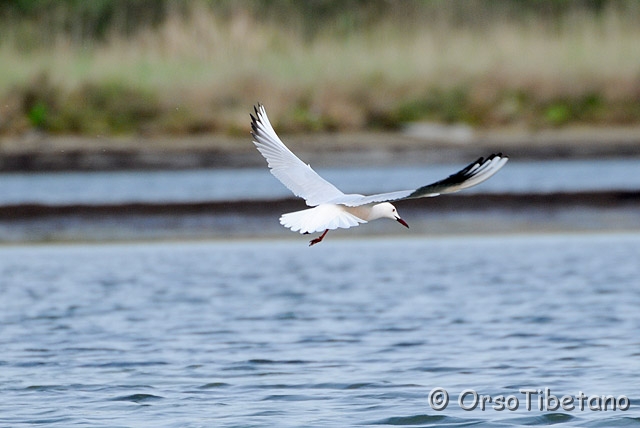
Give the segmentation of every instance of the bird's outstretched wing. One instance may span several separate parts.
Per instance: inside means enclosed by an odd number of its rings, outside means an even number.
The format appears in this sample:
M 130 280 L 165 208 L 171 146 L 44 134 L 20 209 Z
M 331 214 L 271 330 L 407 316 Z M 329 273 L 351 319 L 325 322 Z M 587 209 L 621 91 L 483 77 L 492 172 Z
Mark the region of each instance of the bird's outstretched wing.
M 373 203 L 385 202 L 426 197 L 432 197 L 443 194 L 456 192 L 476 185 L 486 180 L 492 176 L 508 161 L 508 157 L 499 153 L 490 155 L 486 159 L 482 157 L 475 161 L 456 173 L 442 180 L 426 185 L 414 190 L 409 190 L 386 193 L 368 196 L 358 195 L 345 195 L 330 201 L 331 203 L 342 204 L 348 206 L 358 206 Z
M 252 121 L 252 135 L 257 148 L 267 161 L 272 174 L 297 196 L 303 198 L 308 206 L 315 206 L 337 198 L 343 197 L 344 193 L 318 175 L 309 165 L 304 163 L 292 152 L 286 147 L 275 132 L 267 116 L 264 106 L 259 104 L 254 107 L 255 115 L 251 115 Z

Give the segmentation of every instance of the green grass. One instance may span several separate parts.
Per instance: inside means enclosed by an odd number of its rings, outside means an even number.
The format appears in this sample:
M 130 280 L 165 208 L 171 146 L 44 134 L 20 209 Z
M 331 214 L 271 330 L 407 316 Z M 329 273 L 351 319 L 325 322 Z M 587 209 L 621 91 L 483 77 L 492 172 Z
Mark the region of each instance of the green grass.
M 128 37 L 115 33 L 102 41 L 88 39 L 77 43 L 64 34 L 52 36 L 53 42 L 41 47 L 30 38 L 24 47 L 24 26 L 3 26 L 0 44 L 0 133 L 20 132 L 33 126 L 54 133 L 104 134 L 111 133 L 183 133 L 216 132 L 235 134 L 248 131 L 247 115 L 254 103 L 263 102 L 280 129 L 288 131 L 353 130 L 368 128 L 397 128 L 407 121 L 430 120 L 447 123 L 463 122 L 480 127 L 517 126 L 536 128 L 582 123 L 619 125 L 640 124 L 640 28 L 635 24 L 640 12 L 634 15 L 611 8 L 599 14 L 574 14 L 550 21 L 544 19 L 512 20 L 494 16 L 482 25 L 457 25 L 451 20 L 390 17 L 352 31 L 337 31 L 343 24 L 329 22 L 310 38 L 298 22 L 287 27 L 276 21 L 241 12 L 222 19 L 211 9 L 195 4 L 190 15 L 172 14 L 157 27 L 150 27 Z

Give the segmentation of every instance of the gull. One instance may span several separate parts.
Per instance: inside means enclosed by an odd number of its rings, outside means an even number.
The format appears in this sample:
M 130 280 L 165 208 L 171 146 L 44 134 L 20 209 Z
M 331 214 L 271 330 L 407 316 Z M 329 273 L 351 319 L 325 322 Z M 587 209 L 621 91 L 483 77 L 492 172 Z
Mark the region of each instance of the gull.
M 346 229 L 381 218 L 388 218 L 396 221 L 408 228 L 408 224 L 401 218 L 396 209 L 390 202 L 426 197 L 430 197 L 456 192 L 477 185 L 491 177 L 508 161 L 508 157 L 498 153 L 485 158 L 481 157 L 464 168 L 446 178 L 412 190 L 405 190 L 366 196 L 358 194 L 346 194 L 324 179 L 286 147 L 274 130 L 267 116 L 264 106 L 260 104 L 254 107 L 255 116 L 251 113 L 253 143 L 266 160 L 271 173 L 296 196 L 303 198 L 308 206 L 314 208 L 283 214 L 280 218 L 280 223 L 285 227 L 302 234 L 322 232 L 320 236 L 310 241 L 309 246 L 313 246 L 323 240 L 329 230 L 340 228 Z

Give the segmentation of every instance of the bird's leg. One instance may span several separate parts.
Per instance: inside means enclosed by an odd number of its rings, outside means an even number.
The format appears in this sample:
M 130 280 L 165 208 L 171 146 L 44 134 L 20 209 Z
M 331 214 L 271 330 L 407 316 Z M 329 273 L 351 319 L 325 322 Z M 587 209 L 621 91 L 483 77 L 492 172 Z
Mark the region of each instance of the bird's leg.
M 326 229 L 322 234 L 321 236 L 310 241 L 309 246 L 312 246 L 322 241 L 329 229 Z

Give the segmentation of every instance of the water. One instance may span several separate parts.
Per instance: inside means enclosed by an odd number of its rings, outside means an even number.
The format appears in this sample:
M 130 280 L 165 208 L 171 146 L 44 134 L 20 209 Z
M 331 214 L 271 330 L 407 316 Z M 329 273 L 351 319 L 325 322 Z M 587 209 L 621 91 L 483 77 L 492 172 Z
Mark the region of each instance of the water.
M 0 205 L 32 203 L 57 204 L 112 204 L 134 202 L 188 202 L 267 199 L 290 197 L 291 193 L 268 173 L 267 166 L 263 168 L 194 170 L 182 171 L 143 171 L 0 174 Z M 525 162 L 510 161 L 502 171 L 483 184 L 465 192 L 508 193 L 529 193 L 625 190 L 640 190 L 640 159 L 621 159 Z M 334 168 L 318 168 L 319 173 L 345 192 L 370 194 L 414 188 L 448 176 L 465 165 L 440 165 Z
M 637 338 L 640 325 L 640 235 L 602 234 L 438 238 L 330 240 L 310 249 L 298 241 L 224 241 L 122 245 L 53 245 L 0 247 L 0 426 L 265 427 L 425 426 L 530 426 L 563 422 L 570 426 L 640 426 L 640 343 Z M 547 388 L 555 395 L 626 395 L 632 402 L 628 411 L 550 411 L 526 410 L 521 388 Z M 514 395 L 521 400 L 517 411 L 462 410 L 456 402 L 458 394 L 469 387 L 484 395 Z M 447 388 L 452 400 L 444 411 L 434 411 L 429 405 L 428 394 L 435 387 Z

